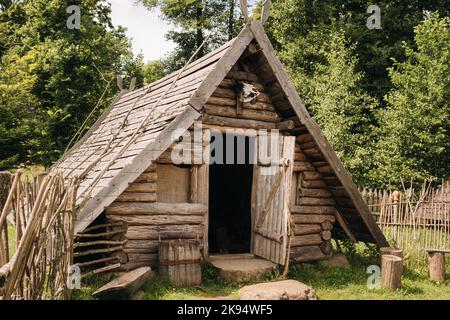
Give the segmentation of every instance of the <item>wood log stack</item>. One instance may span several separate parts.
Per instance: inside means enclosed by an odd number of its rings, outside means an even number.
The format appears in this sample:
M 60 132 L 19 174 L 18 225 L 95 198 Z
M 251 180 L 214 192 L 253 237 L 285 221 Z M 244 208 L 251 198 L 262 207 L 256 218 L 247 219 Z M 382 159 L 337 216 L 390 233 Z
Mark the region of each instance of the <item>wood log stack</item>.
M 323 179 L 322 174 L 308 159 L 301 146 L 310 141 L 311 137 L 307 134 L 301 139 L 297 138 L 297 143 L 295 153 L 294 173 L 293 182 L 291 213 L 292 219 L 295 224 L 294 235 L 291 239 L 291 259 L 300 262 L 314 261 L 324 259 L 330 256 L 332 252 L 331 237 L 331 231 L 336 220 L 335 215 L 336 214 L 335 203 L 332 195 Z
M 180 203 L 157 202 L 158 196 L 170 201 L 172 196 L 179 197 L 176 181 L 172 180 L 173 185 L 167 191 L 174 191 L 174 195 L 158 195 L 159 189 L 167 177 L 161 177 L 158 181 L 157 167 L 161 164 L 165 165 L 169 163 L 170 156 L 164 156 L 151 165 L 126 191 L 126 197 L 121 196 L 105 210 L 108 223 L 126 223 L 126 229 L 123 240 L 125 240 L 120 261 L 122 270 L 130 270 L 144 266 L 149 266 L 154 268 L 158 267 L 158 256 L 159 244 L 161 240 L 193 239 L 203 240 L 205 231 L 205 219 L 208 207 L 200 202 L 208 201 L 203 191 L 205 184 L 197 185 L 196 181 L 205 179 L 203 165 L 193 166 L 189 171 L 189 185 L 185 186 L 190 194 Z M 145 196 L 140 196 L 138 191 L 147 191 Z M 150 189 L 144 190 L 147 186 L 152 185 Z

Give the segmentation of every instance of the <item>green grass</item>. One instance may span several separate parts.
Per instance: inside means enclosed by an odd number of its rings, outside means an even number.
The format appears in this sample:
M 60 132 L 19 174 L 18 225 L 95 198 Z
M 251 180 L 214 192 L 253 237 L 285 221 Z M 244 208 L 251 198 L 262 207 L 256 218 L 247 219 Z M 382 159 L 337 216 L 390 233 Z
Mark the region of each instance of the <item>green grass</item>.
M 371 290 L 367 288 L 367 280 L 369 276 L 366 272 L 368 266 L 378 264 L 378 257 L 362 246 L 357 246 L 356 251 L 349 253 L 350 268 L 330 268 L 319 263 L 313 264 L 300 264 L 291 266 L 288 278 L 297 280 L 309 285 L 315 290 L 320 300 L 412 300 L 417 299 L 430 300 L 434 299 L 445 300 L 450 300 L 450 274 L 445 275 L 448 280 L 443 283 L 435 283 L 429 280 L 427 275 L 416 271 L 406 270 L 402 280 L 402 286 L 400 290 L 392 291 L 379 289 Z M 145 300 L 173 300 L 238 299 L 238 290 L 247 284 L 240 283 L 228 283 L 216 278 L 209 266 L 203 266 L 203 284 L 196 287 L 175 287 L 165 280 L 156 278 L 143 287 Z M 75 293 L 73 298 L 80 299 L 91 299 L 90 295 L 101 285 L 102 281 L 98 280 L 91 281 L 89 286 Z M 450 263 L 447 263 L 447 270 L 450 270 Z M 268 280 L 273 280 L 277 275 Z
M 298 264 L 290 266 L 289 278 L 297 280 L 309 285 L 315 290 L 318 297 L 323 300 L 403 300 L 422 299 L 426 300 L 437 299 L 450 300 L 450 280 L 439 284 L 429 280 L 426 273 L 406 269 L 402 282 L 401 289 L 394 291 L 379 289 L 370 290 L 367 286 L 367 279 L 371 275 L 367 273 L 367 267 L 379 264 L 379 257 L 374 247 L 366 247 L 364 244 L 343 248 L 349 259 L 350 267 L 345 268 L 331 268 L 319 263 L 311 264 Z M 198 288 L 175 288 L 165 281 L 157 280 L 147 285 L 144 289 L 146 299 L 186 299 L 190 300 L 203 299 L 238 299 L 238 290 L 247 284 L 225 283 L 216 278 L 208 268 L 204 268 L 204 283 Z M 447 259 L 447 270 L 450 272 L 450 259 Z M 279 271 L 276 275 L 267 281 L 272 280 L 281 273 Z M 445 278 L 450 279 L 450 273 Z

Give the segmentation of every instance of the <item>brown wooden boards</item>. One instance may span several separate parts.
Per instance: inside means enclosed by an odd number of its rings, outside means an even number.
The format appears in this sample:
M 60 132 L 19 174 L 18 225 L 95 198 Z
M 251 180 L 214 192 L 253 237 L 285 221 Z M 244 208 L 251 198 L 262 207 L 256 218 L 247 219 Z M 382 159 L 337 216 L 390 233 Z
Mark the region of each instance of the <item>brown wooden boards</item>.
M 257 151 L 260 155 L 262 150 L 267 150 L 269 143 L 272 147 L 277 144 L 279 149 L 277 163 L 271 166 L 264 165 L 260 160 L 260 156 L 258 156 L 258 162 L 254 167 L 253 189 L 252 196 L 253 233 L 252 246 L 252 250 L 254 254 L 279 264 L 284 265 L 286 261 L 288 234 L 288 220 L 292 178 L 292 166 L 294 159 L 295 137 L 267 136 L 265 140 L 259 137 L 257 145 Z M 273 138 L 277 141 L 272 142 Z M 272 148 L 271 152 L 275 152 Z

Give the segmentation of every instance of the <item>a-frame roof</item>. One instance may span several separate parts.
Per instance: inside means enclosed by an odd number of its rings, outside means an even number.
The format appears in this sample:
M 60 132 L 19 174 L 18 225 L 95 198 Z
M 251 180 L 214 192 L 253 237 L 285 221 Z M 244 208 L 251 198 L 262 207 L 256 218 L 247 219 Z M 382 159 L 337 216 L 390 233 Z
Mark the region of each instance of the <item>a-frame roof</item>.
M 351 236 L 356 240 L 372 242 L 385 247 L 387 243 L 355 185 L 318 126 L 310 116 L 278 58 L 260 22 L 250 20 L 238 36 L 223 46 L 187 66 L 181 73 L 175 84 L 158 104 L 139 136 L 113 164 L 108 164 L 122 147 L 127 144 L 127 140 L 151 111 L 155 103 L 177 77 L 178 71 L 141 89 L 121 95 L 101 117 L 80 142 L 75 145 L 64 158 L 55 165 L 53 169 L 63 170 L 66 176 L 81 175 L 83 179 L 79 191 L 79 203 L 83 203 L 76 225 L 76 232 L 82 231 L 97 217 L 141 174 L 168 148 L 175 142 L 174 131 L 181 132 L 188 129 L 199 118 L 206 102 L 252 42 L 256 42 L 261 49 L 259 53 L 270 67 L 270 76 L 278 88 L 282 89 L 285 99 L 301 123 L 312 136 L 323 157 L 330 165 L 341 184 L 338 192 L 343 193 L 347 203 L 339 210 Z

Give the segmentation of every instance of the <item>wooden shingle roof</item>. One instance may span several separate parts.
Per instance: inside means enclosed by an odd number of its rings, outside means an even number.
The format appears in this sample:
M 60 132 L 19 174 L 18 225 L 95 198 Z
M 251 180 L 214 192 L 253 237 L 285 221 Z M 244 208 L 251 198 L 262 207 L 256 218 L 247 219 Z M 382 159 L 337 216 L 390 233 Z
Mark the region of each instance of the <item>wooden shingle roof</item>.
M 260 70 L 260 75 L 269 87 L 277 88 L 283 92 L 285 102 L 292 113 L 312 136 L 324 159 L 332 168 L 340 185 L 329 185 L 344 202 L 336 201 L 340 207 L 340 212 L 357 240 L 374 242 L 381 246 L 387 246 L 386 241 L 352 180 L 319 128 L 307 111 L 276 54 L 260 22 L 251 20 L 244 28 L 238 36 L 223 46 L 187 66 L 173 87 L 157 106 L 155 112 L 151 113 L 151 109 L 160 97 L 177 77 L 178 71 L 143 88 L 129 93 L 122 94 L 100 118 L 81 141 L 77 143 L 63 159 L 56 163 L 53 169 L 63 170 L 66 176 L 85 174 L 79 192 L 79 203 L 83 203 L 75 228 L 76 233 L 82 231 L 112 203 L 127 187 L 132 182 L 178 138 L 173 132 L 187 130 L 200 116 L 206 102 L 252 42 L 257 44 L 260 49 L 259 53 L 271 70 Z M 112 165 L 108 164 L 150 113 L 151 117 L 138 137 Z M 103 152 L 109 153 L 97 161 Z M 105 170 L 104 174 L 98 179 L 100 173 Z

